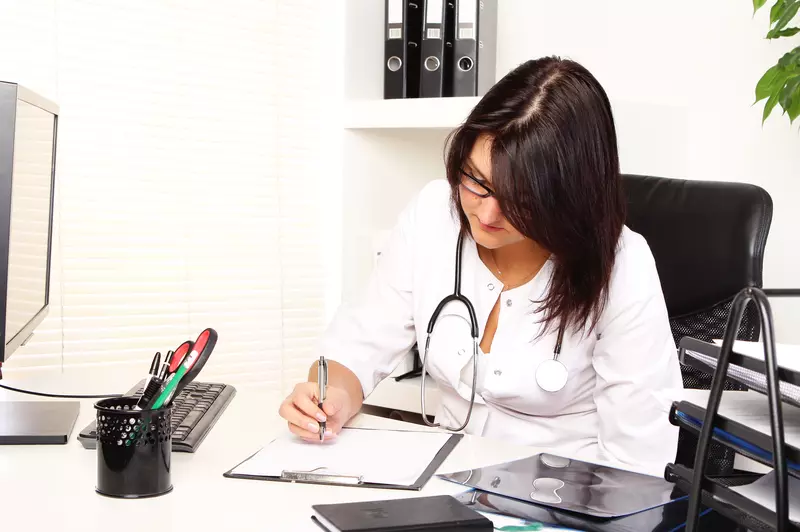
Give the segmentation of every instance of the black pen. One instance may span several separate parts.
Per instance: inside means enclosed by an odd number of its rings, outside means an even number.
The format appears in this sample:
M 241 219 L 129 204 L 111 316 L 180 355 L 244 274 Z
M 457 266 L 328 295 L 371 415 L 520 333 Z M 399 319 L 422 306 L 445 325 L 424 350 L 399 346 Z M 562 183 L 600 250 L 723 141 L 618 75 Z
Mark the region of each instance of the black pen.
M 172 361 L 174 356 L 174 351 L 170 350 L 169 350 L 165 359 L 165 364 L 166 364 L 168 368 L 172 365 Z
M 159 372 L 158 377 L 161 381 L 165 381 L 169 373 L 169 370 L 174 353 L 174 352 L 170 350 L 168 352 L 164 362 L 161 367 Z
M 318 396 L 319 402 L 319 407 L 321 410 L 326 397 L 327 379 L 328 378 L 327 371 L 327 363 L 325 360 L 324 356 L 320 356 L 318 367 L 318 380 L 319 392 Z M 326 421 L 321 421 L 319 427 L 320 441 L 324 441 L 324 434 L 326 427 Z
M 154 356 L 153 360 L 152 360 L 149 372 L 150 376 L 156 376 L 159 370 L 161 359 L 161 353 L 157 352 Z
M 154 357 L 150 367 L 149 376 L 141 395 L 138 400 L 135 408 L 140 410 L 148 408 L 148 404 L 161 385 L 161 381 L 158 376 L 161 359 L 161 353 L 157 352 Z

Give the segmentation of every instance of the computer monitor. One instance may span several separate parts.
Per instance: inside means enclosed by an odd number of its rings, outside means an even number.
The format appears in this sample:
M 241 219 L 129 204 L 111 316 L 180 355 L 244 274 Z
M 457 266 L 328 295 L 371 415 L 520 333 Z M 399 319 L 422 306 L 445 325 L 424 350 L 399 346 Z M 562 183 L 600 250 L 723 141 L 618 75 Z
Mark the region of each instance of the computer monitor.
M 2 366 L 30 337 L 48 313 L 49 306 L 55 166 L 59 108 L 51 101 L 15 83 L 0 81 L 0 376 L 2 379 Z M 0 443 L 65 443 L 77 416 L 78 404 L 51 401 L 15 402 L 0 401 Z
M 14 83 L 0 82 L 0 334 L 2 350 L 0 354 L 0 367 L 34 332 L 49 311 L 49 281 L 50 275 L 57 122 L 59 111 L 55 104 Z

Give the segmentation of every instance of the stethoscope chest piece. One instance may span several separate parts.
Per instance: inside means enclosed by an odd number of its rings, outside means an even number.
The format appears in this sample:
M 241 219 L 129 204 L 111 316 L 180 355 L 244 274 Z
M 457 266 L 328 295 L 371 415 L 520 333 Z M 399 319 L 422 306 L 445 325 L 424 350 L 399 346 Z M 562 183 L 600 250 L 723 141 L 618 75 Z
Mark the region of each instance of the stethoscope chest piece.
M 535 376 L 537 383 L 542 390 L 549 392 L 557 392 L 565 387 L 568 377 L 568 371 L 565 365 L 560 361 L 553 359 L 549 359 L 541 362 L 537 367 Z
M 547 392 L 557 392 L 563 389 L 568 379 L 568 371 L 565 365 L 558 359 L 560 354 L 564 335 L 564 326 L 562 325 L 559 330 L 553 355 L 553 358 L 542 361 L 536 368 L 535 377 L 537 383 L 540 388 Z

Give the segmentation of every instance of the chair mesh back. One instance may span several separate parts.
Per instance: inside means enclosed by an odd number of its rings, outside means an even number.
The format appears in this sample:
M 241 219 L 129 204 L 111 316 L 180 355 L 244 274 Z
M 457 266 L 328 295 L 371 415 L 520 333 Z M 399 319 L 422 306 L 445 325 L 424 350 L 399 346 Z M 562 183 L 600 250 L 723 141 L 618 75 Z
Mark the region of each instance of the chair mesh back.
M 674 340 L 677 346 L 683 337 L 687 336 L 708 342 L 722 338 L 730 311 L 733 298 L 711 308 L 688 316 L 683 316 L 670 319 L 670 323 Z M 741 340 L 752 341 L 758 340 L 760 330 L 757 310 L 752 304 L 748 304 L 743 315 L 737 334 L 737 339 Z M 712 376 L 688 366 L 682 366 L 682 371 L 684 387 L 694 389 L 710 389 Z M 726 378 L 724 390 L 745 390 L 746 387 L 737 382 Z
M 676 346 L 683 337 L 688 336 L 709 342 L 722 338 L 733 301 L 732 298 L 709 309 L 690 315 L 669 319 Z M 730 474 L 733 470 L 735 453 L 727 447 L 712 441 L 709 447 L 708 459 L 706 471 L 708 475 L 721 475 Z M 737 334 L 737 340 L 758 341 L 760 326 L 757 310 L 753 304 L 747 304 Z M 698 437 L 681 428 L 679 435 L 679 439 L 676 463 L 692 468 L 698 441 Z M 695 389 L 710 389 L 712 375 L 683 364 L 681 368 L 684 387 Z M 731 379 L 726 379 L 723 389 L 728 390 L 747 390 L 745 386 Z

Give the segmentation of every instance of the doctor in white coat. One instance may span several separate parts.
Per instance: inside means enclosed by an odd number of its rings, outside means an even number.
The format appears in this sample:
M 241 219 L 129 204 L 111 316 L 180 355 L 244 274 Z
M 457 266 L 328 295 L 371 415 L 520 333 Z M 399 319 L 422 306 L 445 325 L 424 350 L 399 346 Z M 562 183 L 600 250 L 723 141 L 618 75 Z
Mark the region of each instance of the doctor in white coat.
M 416 341 L 424 354 L 432 314 L 460 280 L 459 290 L 474 310 L 474 320 L 463 301 L 448 301 L 438 313 L 424 358 L 429 375 L 441 392 L 441 405 L 434 418 L 442 427 L 543 448 L 552 453 L 593 461 L 617 462 L 622 467 L 659 475 L 676 454 L 677 429 L 668 422 L 669 400 L 665 392 L 682 386 L 678 361 L 655 263 L 645 239 L 625 226 L 625 201 L 620 178 L 615 128 L 608 98 L 597 80 L 581 64 L 553 57 L 525 62 L 505 76 L 479 102 L 464 123 L 452 133 L 447 145 L 446 178 L 426 185 L 401 214 L 361 300 L 341 307 L 321 341 L 318 355 L 328 358 L 328 393 L 321 410 L 317 405 L 316 362 L 310 368 L 308 382 L 299 383 L 279 408 L 294 434 L 319 443 L 319 421 L 326 421 L 325 439 L 333 439 L 379 382 L 392 372 Z

